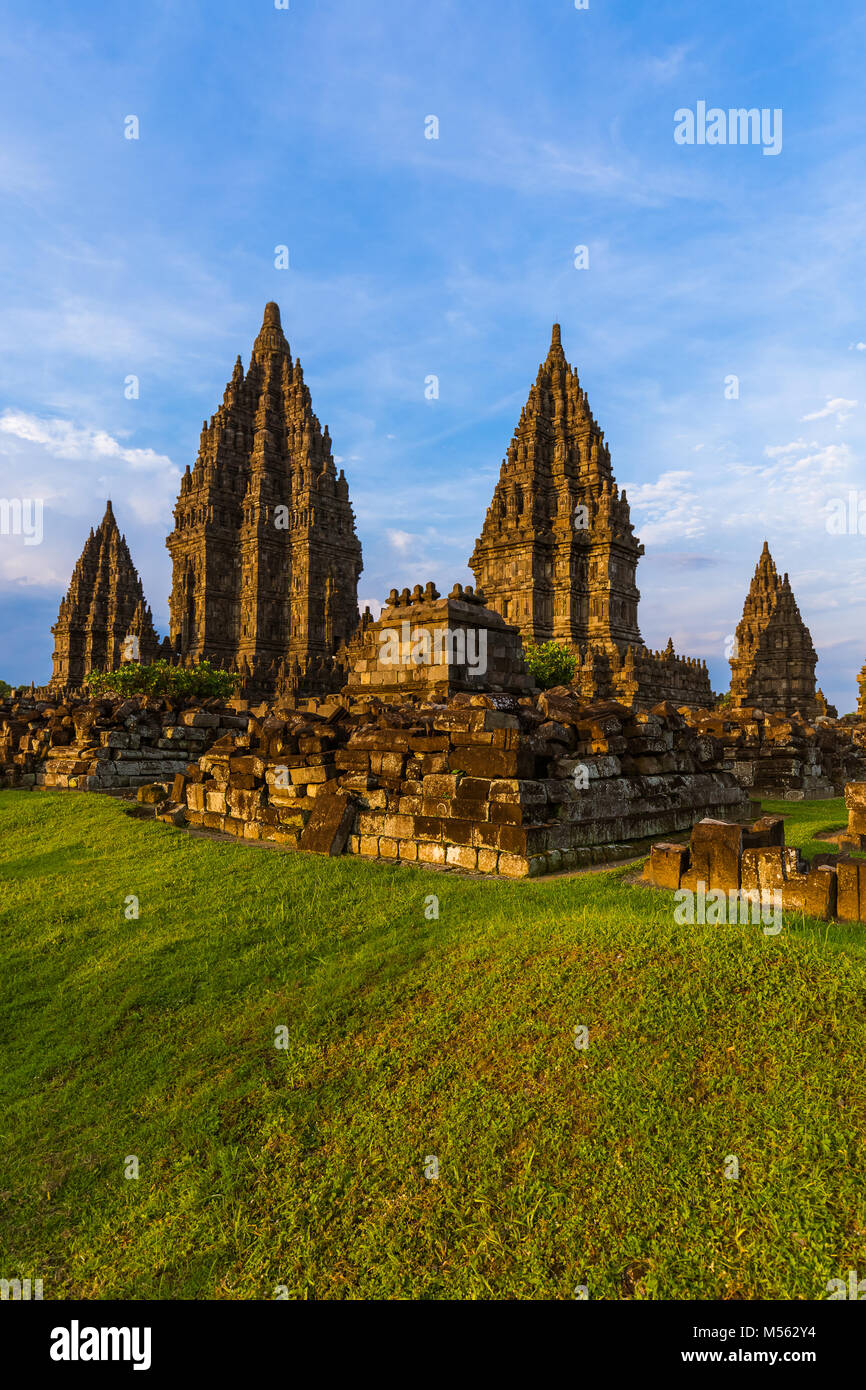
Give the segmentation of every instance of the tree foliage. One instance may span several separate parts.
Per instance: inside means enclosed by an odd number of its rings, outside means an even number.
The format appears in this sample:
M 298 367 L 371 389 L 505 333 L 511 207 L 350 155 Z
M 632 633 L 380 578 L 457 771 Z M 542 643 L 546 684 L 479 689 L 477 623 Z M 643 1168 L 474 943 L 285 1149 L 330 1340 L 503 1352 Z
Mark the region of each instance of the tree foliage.
M 547 689 L 561 685 L 568 685 L 573 678 L 576 666 L 576 658 L 566 646 L 551 640 L 542 644 L 526 643 L 525 648 L 526 667 L 540 688 Z
M 147 664 L 129 662 L 112 672 L 91 672 L 87 679 L 87 684 L 95 694 L 114 694 L 126 697 L 141 694 L 147 695 L 207 698 L 211 697 L 228 698 L 234 693 L 239 682 L 238 675 L 213 667 L 206 659 L 190 667 L 173 665 L 163 659 Z

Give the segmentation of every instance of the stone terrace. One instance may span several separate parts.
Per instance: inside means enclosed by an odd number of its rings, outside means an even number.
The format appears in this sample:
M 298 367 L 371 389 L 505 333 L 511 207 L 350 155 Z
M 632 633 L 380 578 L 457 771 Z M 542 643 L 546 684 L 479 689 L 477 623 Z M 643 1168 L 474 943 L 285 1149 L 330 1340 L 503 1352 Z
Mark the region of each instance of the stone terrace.
M 293 847 L 458 868 L 519 878 L 583 866 L 635 853 L 635 843 L 659 834 L 686 830 L 704 814 L 745 816 L 749 802 L 731 775 L 720 769 L 720 750 L 712 739 L 697 737 L 673 708 L 661 706 L 655 713 L 635 713 L 615 704 L 582 705 L 566 688 L 532 697 L 459 694 L 446 704 L 401 705 L 334 703 L 306 711 L 259 711 L 245 732 L 224 735 L 165 792 L 157 811 L 166 819 Z

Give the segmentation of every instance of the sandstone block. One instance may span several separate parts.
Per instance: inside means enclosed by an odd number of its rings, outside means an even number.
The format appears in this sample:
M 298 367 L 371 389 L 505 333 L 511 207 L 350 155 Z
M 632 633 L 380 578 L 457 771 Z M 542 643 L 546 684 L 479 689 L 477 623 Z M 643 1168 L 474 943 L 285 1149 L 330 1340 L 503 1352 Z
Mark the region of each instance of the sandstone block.
M 355 817 L 355 805 L 347 795 L 333 794 L 316 798 L 312 814 L 300 837 L 300 846 L 302 850 L 334 856 L 342 854 L 345 850 Z

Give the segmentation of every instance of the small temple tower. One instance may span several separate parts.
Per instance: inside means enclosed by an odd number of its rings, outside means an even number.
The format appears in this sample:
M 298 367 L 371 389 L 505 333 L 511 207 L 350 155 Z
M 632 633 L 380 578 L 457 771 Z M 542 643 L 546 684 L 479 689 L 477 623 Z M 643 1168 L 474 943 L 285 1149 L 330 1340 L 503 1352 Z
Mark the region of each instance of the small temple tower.
M 51 629 L 55 639 L 51 685 L 77 687 L 92 670 L 115 670 L 122 662 L 124 640 L 129 636 L 137 636 L 140 660 L 154 660 L 158 651 L 158 640 L 139 576 L 133 564 L 125 538 L 119 531 L 110 501 L 107 501 L 104 517 L 95 532 L 92 528 L 73 573 L 69 589 L 60 606 L 57 620 Z
M 745 603 L 742 618 L 736 630 L 735 654 L 730 660 L 732 675 L 730 694 L 732 708 L 756 707 L 766 710 L 788 713 L 800 712 L 810 719 L 823 712 L 816 694 L 815 670 L 817 657 L 809 631 L 802 619 L 786 573 L 780 578 L 765 541 Z
M 363 566 L 345 474 L 336 472 L 327 425 L 323 430 L 314 413 L 299 361 L 294 360 L 282 329 L 278 305 L 268 303 L 246 374 L 239 356 L 220 407 L 202 429 L 198 456 L 192 471 L 187 465 L 174 513 L 174 529 L 166 542 L 174 565 L 170 606 L 171 649 L 183 658 L 205 658 L 267 679 L 287 663 L 302 669 L 333 656 L 358 627 L 357 582 Z
M 499 481 L 469 564 L 490 605 L 532 642 L 554 639 L 576 649 L 587 641 L 624 656 L 629 645 L 643 646 L 637 618 L 636 566 L 643 549 L 633 533 L 627 499 L 615 484 L 608 446 L 590 410 L 586 395 L 563 351 L 559 324 L 554 324 L 548 357 L 540 367 L 502 466 Z

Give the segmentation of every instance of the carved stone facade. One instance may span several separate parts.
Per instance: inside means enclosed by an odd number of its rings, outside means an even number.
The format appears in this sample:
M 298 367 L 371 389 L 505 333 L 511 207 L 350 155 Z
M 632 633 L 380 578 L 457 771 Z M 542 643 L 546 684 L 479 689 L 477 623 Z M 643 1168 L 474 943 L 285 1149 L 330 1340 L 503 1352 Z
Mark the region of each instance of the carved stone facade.
M 392 589 L 378 622 L 366 622 L 347 652 L 351 665 L 345 689 L 350 696 L 401 699 L 411 696 L 426 700 L 446 700 L 457 691 L 528 693 L 535 685 L 526 671 L 519 632 L 488 607 L 482 593 L 456 583 L 447 598 L 442 598 L 431 581 L 423 589 L 417 584 L 413 591 Z
M 630 705 L 649 707 L 663 698 L 690 705 L 709 705 L 713 698 L 706 665 L 675 656 L 671 645 L 665 654 L 651 653 L 644 645 L 638 625 L 637 563 L 644 550 L 634 535 L 627 498 L 614 481 L 609 450 L 578 379 L 563 352 L 559 325 L 554 325 L 551 344 L 518 423 L 469 565 L 490 606 L 519 628 L 524 639 L 538 644 L 552 639 L 569 647 L 580 660 L 575 682 L 587 698 L 616 698 Z
M 157 655 L 159 644 L 140 579 L 132 561 L 125 538 L 118 529 L 111 502 L 107 501 L 104 517 L 95 532 L 92 528 L 73 573 L 68 592 L 61 602 L 57 620 L 51 630 L 55 638 L 52 685 L 58 687 L 78 687 L 92 670 L 115 670 L 121 665 L 124 640 L 129 636 L 137 637 L 140 660 L 149 661 Z
M 824 712 L 816 694 L 815 670 L 817 658 L 809 631 L 802 619 L 786 573 L 780 578 L 765 541 L 744 606 L 743 616 L 736 630 L 735 654 L 730 660 L 732 675 L 730 697 L 732 709 L 752 707 L 792 714 L 797 711 L 812 719 Z
M 323 669 L 358 627 L 357 583 L 363 565 L 346 480 L 335 468 L 328 429 L 319 427 L 299 361 L 294 361 L 281 327 L 278 305 L 269 302 L 246 374 L 239 357 L 217 413 L 204 423 L 195 467 L 186 469 L 174 514 L 175 526 L 166 543 L 172 557 L 173 575 L 170 603 L 171 649 L 184 659 L 207 659 L 269 682 L 288 670 Z

